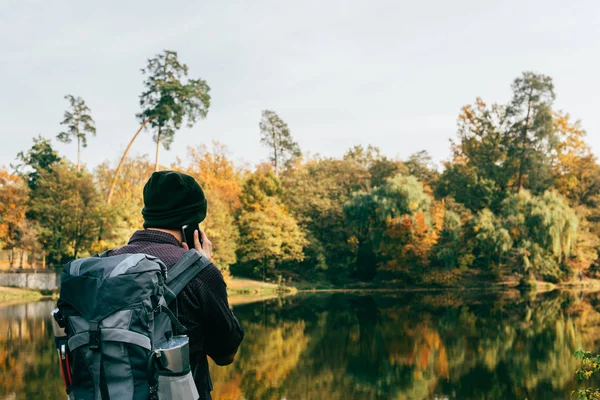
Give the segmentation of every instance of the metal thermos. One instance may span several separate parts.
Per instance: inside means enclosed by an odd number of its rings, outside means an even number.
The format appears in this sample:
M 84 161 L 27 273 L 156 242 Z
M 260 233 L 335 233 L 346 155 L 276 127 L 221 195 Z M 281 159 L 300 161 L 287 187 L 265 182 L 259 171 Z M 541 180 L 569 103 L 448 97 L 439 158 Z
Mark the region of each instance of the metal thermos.
M 174 373 L 182 373 L 189 370 L 189 338 L 183 335 L 167 338 L 157 343 L 155 354 L 161 369 L 167 371 Z

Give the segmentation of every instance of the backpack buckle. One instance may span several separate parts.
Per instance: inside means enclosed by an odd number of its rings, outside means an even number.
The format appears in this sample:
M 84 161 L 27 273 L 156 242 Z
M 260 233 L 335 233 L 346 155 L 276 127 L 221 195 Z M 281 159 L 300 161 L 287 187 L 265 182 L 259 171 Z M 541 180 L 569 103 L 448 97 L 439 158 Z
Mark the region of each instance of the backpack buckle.
M 100 332 L 99 323 L 96 321 L 90 321 L 89 330 L 89 349 L 91 350 L 95 350 L 99 349 L 100 345 Z

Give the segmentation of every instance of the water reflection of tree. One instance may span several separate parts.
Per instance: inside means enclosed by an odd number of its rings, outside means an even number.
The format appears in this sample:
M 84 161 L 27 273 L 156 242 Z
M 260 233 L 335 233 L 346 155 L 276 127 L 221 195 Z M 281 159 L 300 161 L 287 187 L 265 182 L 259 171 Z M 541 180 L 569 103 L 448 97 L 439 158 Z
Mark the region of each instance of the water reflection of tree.
M 51 326 L 48 318 L 52 306 L 46 303 L 34 303 L 29 305 L 15 306 L 8 308 L 0 308 L 0 396 L 13 396 L 18 399 L 32 399 L 36 398 L 57 399 L 66 397 L 57 366 L 58 360 L 53 344 Z
M 467 300 L 463 296 L 406 294 L 393 297 L 351 296 L 334 296 L 293 300 L 288 304 L 268 304 L 266 308 L 252 307 L 239 311 L 242 320 L 255 320 L 247 324 L 247 335 L 237 363 L 225 369 L 212 368 L 216 391 L 215 398 L 231 399 L 238 398 L 267 399 L 295 398 L 426 399 L 436 395 L 462 399 L 497 398 L 518 398 L 541 399 L 568 396 L 573 387 L 574 351 L 595 339 L 588 325 L 589 320 L 596 326 L 600 320 L 598 312 L 587 302 L 582 302 L 571 296 L 550 295 L 529 298 L 482 295 Z
M 438 294 L 404 294 L 380 296 L 354 296 L 344 295 L 300 297 L 240 307 L 235 310 L 246 327 L 246 338 L 235 363 L 225 368 L 211 366 L 215 399 L 233 400 L 238 399 L 428 399 L 436 396 L 460 399 L 526 398 L 531 399 L 567 398 L 575 383 L 573 377 L 575 361 L 571 354 L 578 348 L 598 348 L 600 317 L 598 296 L 588 296 L 581 302 L 577 296 L 548 294 L 535 298 L 446 292 Z M 0 396 L 16 394 L 18 398 L 58 398 L 64 398 L 47 314 L 51 309 L 12 308 L 10 313 L 0 310 Z

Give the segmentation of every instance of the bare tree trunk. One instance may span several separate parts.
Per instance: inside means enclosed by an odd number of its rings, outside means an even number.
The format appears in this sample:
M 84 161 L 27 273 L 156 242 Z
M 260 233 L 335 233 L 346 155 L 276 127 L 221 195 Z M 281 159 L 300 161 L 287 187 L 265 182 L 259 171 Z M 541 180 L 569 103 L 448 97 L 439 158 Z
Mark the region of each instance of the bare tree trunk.
M 10 249 L 9 258 L 9 269 L 12 269 L 14 264 L 14 248 L 12 248 Z
M 156 153 L 155 160 L 155 168 L 154 170 L 155 172 L 159 170 L 159 152 L 161 140 L 161 136 L 160 129 L 159 127 L 159 131 L 157 135 Z
M 23 268 L 24 254 L 24 250 L 21 250 L 20 253 L 20 262 L 19 269 L 22 269 Z
M 107 204 L 110 204 L 114 191 L 122 166 L 133 143 L 139 134 L 151 119 L 151 116 L 145 120 L 127 146 L 114 174 L 113 181 L 112 181 L 107 200 Z
M 523 187 L 524 163 L 526 157 L 525 142 L 527 137 L 531 108 L 531 99 L 533 88 L 531 88 L 529 94 L 528 106 L 527 111 L 525 123 L 521 136 L 522 137 L 521 142 L 522 152 L 522 156 L 520 161 L 518 177 L 517 182 L 517 192 L 521 191 Z
M 77 140 L 77 166 L 76 164 L 77 172 L 81 171 L 80 170 L 80 139 L 78 135 Z

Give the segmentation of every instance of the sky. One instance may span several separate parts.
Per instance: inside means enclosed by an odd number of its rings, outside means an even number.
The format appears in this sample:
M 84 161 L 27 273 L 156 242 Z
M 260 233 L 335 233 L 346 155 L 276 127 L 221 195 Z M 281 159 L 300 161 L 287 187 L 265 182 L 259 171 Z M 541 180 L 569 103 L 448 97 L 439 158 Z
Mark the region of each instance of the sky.
M 107 160 L 115 165 L 138 127 L 139 97 L 144 79 L 140 71 L 147 59 L 166 49 L 178 51 L 180 60 L 188 65 L 191 77 L 205 79 L 211 88 L 212 99 L 208 116 L 191 128 L 180 129 L 169 152 L 161 150 L 161 164 L 168 165 L 178 157 L 185 159 L 186 147 L 219 142 L 227 146 L 232 159 L 252 165 L 267 159 L 267 150 L 261 146 L 258 126 L 263 109 L 273 109 L 286 121 L 304 153 L 340 158 L 350 146 L 374 144 L 390 157 L 405 158 L 417 151 L 426 149 L 438 164 L 450 156 L 449 140 L 456 135 L 456 119 L 461 107 L 481 96 L 487 103 L 507 103 L 511 97 L 510 83 L 525 70 L 552 76 L 557 96 L 554 107 L 581 119 L 594 153 L 600 155 L 600 4 L 597 0 L 468 1 L 306 0 L 132 1 L 0 0 L 0 166 L 14 163 L 16 154 L 31 147 L 33 137 L 40 135 L 51 138 L 59 153 L 75 161 L 77 144 L 61 144 L 55 140 L 67 104 L 64 95 L 82 96 L 90 108 L 98 130 L 81 156 L 90 169 Z M 130 155 L 155 154 L 151 132 L 144 132 L 134 144 Z

